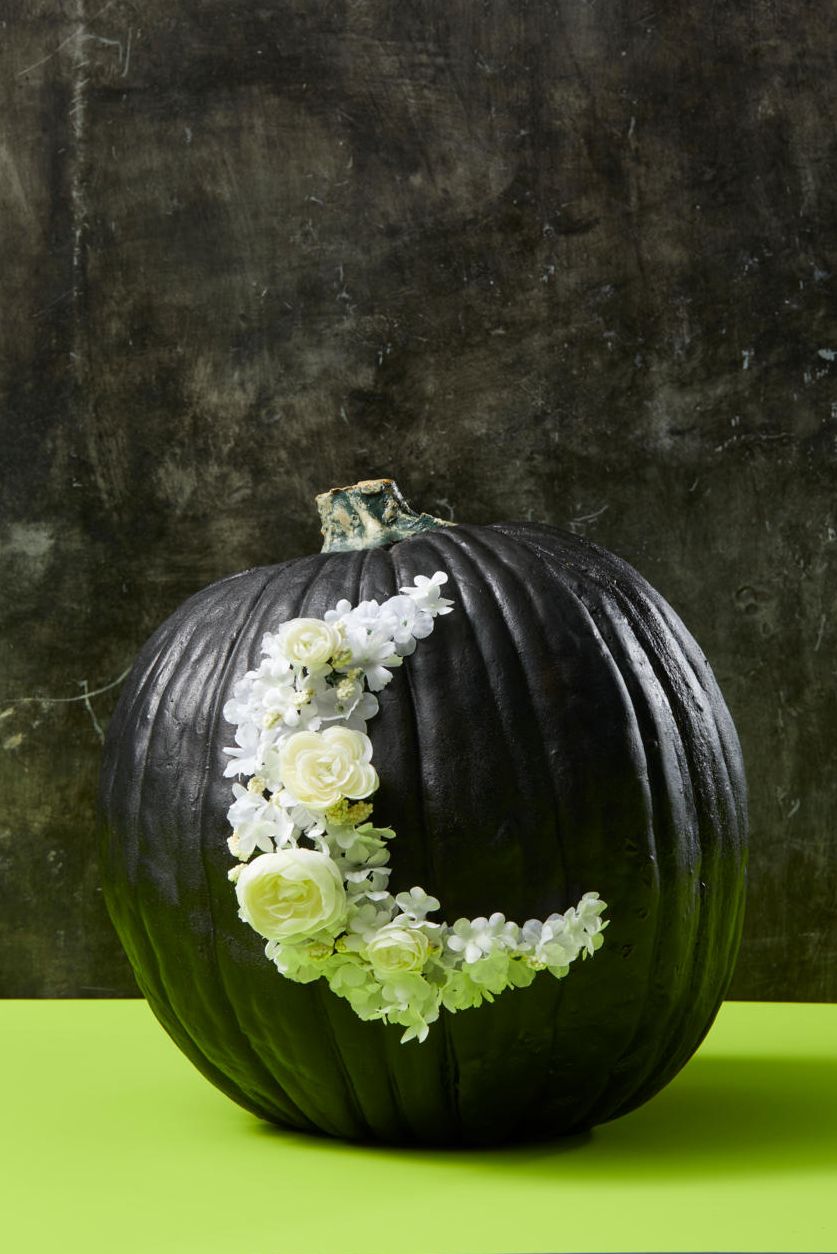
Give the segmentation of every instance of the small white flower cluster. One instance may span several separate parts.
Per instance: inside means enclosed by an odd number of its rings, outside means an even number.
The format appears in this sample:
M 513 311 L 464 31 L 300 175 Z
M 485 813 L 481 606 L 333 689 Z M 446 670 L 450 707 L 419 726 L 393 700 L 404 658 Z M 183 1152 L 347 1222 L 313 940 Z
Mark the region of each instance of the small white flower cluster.
M 428 920 L 440 907 L 439 901 L 417 886 L 393 896 L 389 889 L 389 842 L 396 833 L 368 822 L 373 806 L 366 800 L 379 786 L 365 723 L 378 711 L 377 693 L 392 679 L 392 672 L 433 629 L 435 617 L 451 612 L 453 603 L 439 594 L 448 576 L 441 571 L 428 578 L 421 575 L 382 604 L 370 599 L 354 607 L 343 599 L 321 619 L 293 618 L 262 638 L 262 662 L 238 682 L 223 714 L 237 729 L 225 775 L 250 777 L 246 787 L 234 782 L 228 817 L 234 831 L 227 844 L 239 863 L 229 872 L 239 902 L 239 916 L 267 940 L 266 954 L 284 976 L 304 984 L 321 977 L 364 1019 L 381 1019 L 405 1027 L 401 1042 L 425 1039 L 442 1006 L 451 1012 L 473 1007 L 508 988 L 528 986 L 541 969 L 561 979 L 576 956 L 588 957 L 602 944 L 604 903 L 595 892 L 585 893 L 577 907 L 519 925 L 499 914 L 446 924 Z

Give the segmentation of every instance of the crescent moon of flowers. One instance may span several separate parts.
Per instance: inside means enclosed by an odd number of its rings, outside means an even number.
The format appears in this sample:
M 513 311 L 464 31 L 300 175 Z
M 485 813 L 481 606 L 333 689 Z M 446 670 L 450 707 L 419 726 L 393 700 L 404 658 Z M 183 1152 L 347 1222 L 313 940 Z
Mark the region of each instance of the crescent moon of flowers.
M 387 601 L 339 602 L 320 619 L 303 617 L 286 621 L 262 639 L 260 664 L 237 681 L 223 715 L 237 730 L 224 775 L 248 780 L 232 784 L 234 799 L 226 815 L 233 830 L 227 845 L 238 863 L 227 873 L 235 888 L 241 919 L 266 939 L 265 953 L 284 977 L 303 983 L 325 978 L 332 992 L 347 1000 L 360 1019 L 378 1019 L 405 1027 L 401 1042 L 425 1040 L 442 1007 L 452 1014 L 490 1001 L 506 989 L 529 986 L 540 970 L 563 979 L 577 956 L 592 956 L 603 941 L 605 903 L 596 892 L 586 892 L 576 906 L 519 925 L 498 912 L 449 924 L 428 918 L 442 909 L 439 901 L 417 885 L 393 895 L 389 888 L 389 846 L 396 832 L 372 824 L 369 798 L 379 786 L 366 725 L 380 708 L 376 694 L 392 680 L 392 673 L 434 629 L 435 619 L 451 612 L 455 604 L 440 594 L 448 574 L 439 570 L 431 576 L 420 575 Z

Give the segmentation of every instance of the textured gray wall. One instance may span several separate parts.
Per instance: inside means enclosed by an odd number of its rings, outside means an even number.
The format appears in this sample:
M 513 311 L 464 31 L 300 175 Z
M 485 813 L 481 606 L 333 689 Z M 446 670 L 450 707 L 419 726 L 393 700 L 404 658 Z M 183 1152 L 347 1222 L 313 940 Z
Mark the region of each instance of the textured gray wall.
M 0 992 L 12 996 L 130 995 L 134 983 L 103 909 L 91 833 L 100 740 L 126 667 L 149 632 L 192 591 L 234 570 L 319 550 L 315 492 L 378 474 L 394 475 L 413 506 L 463 521 L 539 519 L 587 534 L 632 561 L 676 607 L 709 656 L 740 730 L 752 796 L 750 916 L 733 992 L 742 998 L 836 998 L 835 507 L 837 424 L 835 8 L 802 0 L 653 4 L 494 0 L 298 0 L 4 0 L 0 46 L 0 382 L 4 461 L 0 551 L 4 596 L 0 741 Z

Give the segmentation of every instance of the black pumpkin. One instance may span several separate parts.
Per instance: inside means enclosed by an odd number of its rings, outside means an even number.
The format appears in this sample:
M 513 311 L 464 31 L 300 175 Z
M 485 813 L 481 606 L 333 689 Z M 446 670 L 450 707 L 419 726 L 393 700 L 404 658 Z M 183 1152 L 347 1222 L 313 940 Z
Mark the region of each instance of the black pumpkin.
M 205 1076 L 248 1111 L 290 1128 L 389 1142 L 482 1144 L 575 1132 L 626 1113 L 651 1097 L 684 1066 L 710 1027 L 729 983 L 741 935 L 745 887 L 746 791 L 738 737 L 708 663 L 677 615 L 631 566 L 595 544 L 550 526 L 531 523 L 451 524 L 411 512 L 391 480 L 373 480 L 318 497 L 325 523 L 324 552 L 225 578 L 189 599 L 143 646 L 107 733 L 101 787 L 103 873 L 107 906 L 146 999 L 168 1033 Z M 375 822 L 394 826 L 392 892 L 419 884 L 440 899 L 446 921 L 501 911 L 518 922 L 562 910 L 593 889 L 608 903 L 603 947 L 560 981 L 542 972 L 528 988 L 507 990 L 491 1004 L 441 1017 L 424 1043 L 400 1044 L 401 1028 L 362 1020 L 320 980 L 303 986 L 282 977 L 263 954 L 264 940 L 238 918 L 227 844 L 231 781 L 222 774 L 233 732 L 221 713 L 235 683 L 256 662 L 262 634 L 290 617 L 321 615 L 339 600 L 387 599 L 416 576 L 442 569 L 456 607 L 393 675 L 368 730 L 381 785 L 374 796 Z

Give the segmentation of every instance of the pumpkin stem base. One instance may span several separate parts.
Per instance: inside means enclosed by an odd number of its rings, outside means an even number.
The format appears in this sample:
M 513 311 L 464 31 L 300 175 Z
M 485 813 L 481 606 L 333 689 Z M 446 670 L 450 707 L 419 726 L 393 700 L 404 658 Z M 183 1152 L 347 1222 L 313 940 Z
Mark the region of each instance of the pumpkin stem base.
M 424 531 L 457 525 L 449 521 L 414 511 L 406 501 L 393 479 L 382 478 L 361 481 L 351 486 L 332 489 L 317 496 L 316 502 L 321 518 L 324 541 L 321 552 L 336 552 L 372 548 L 394 543 Z

